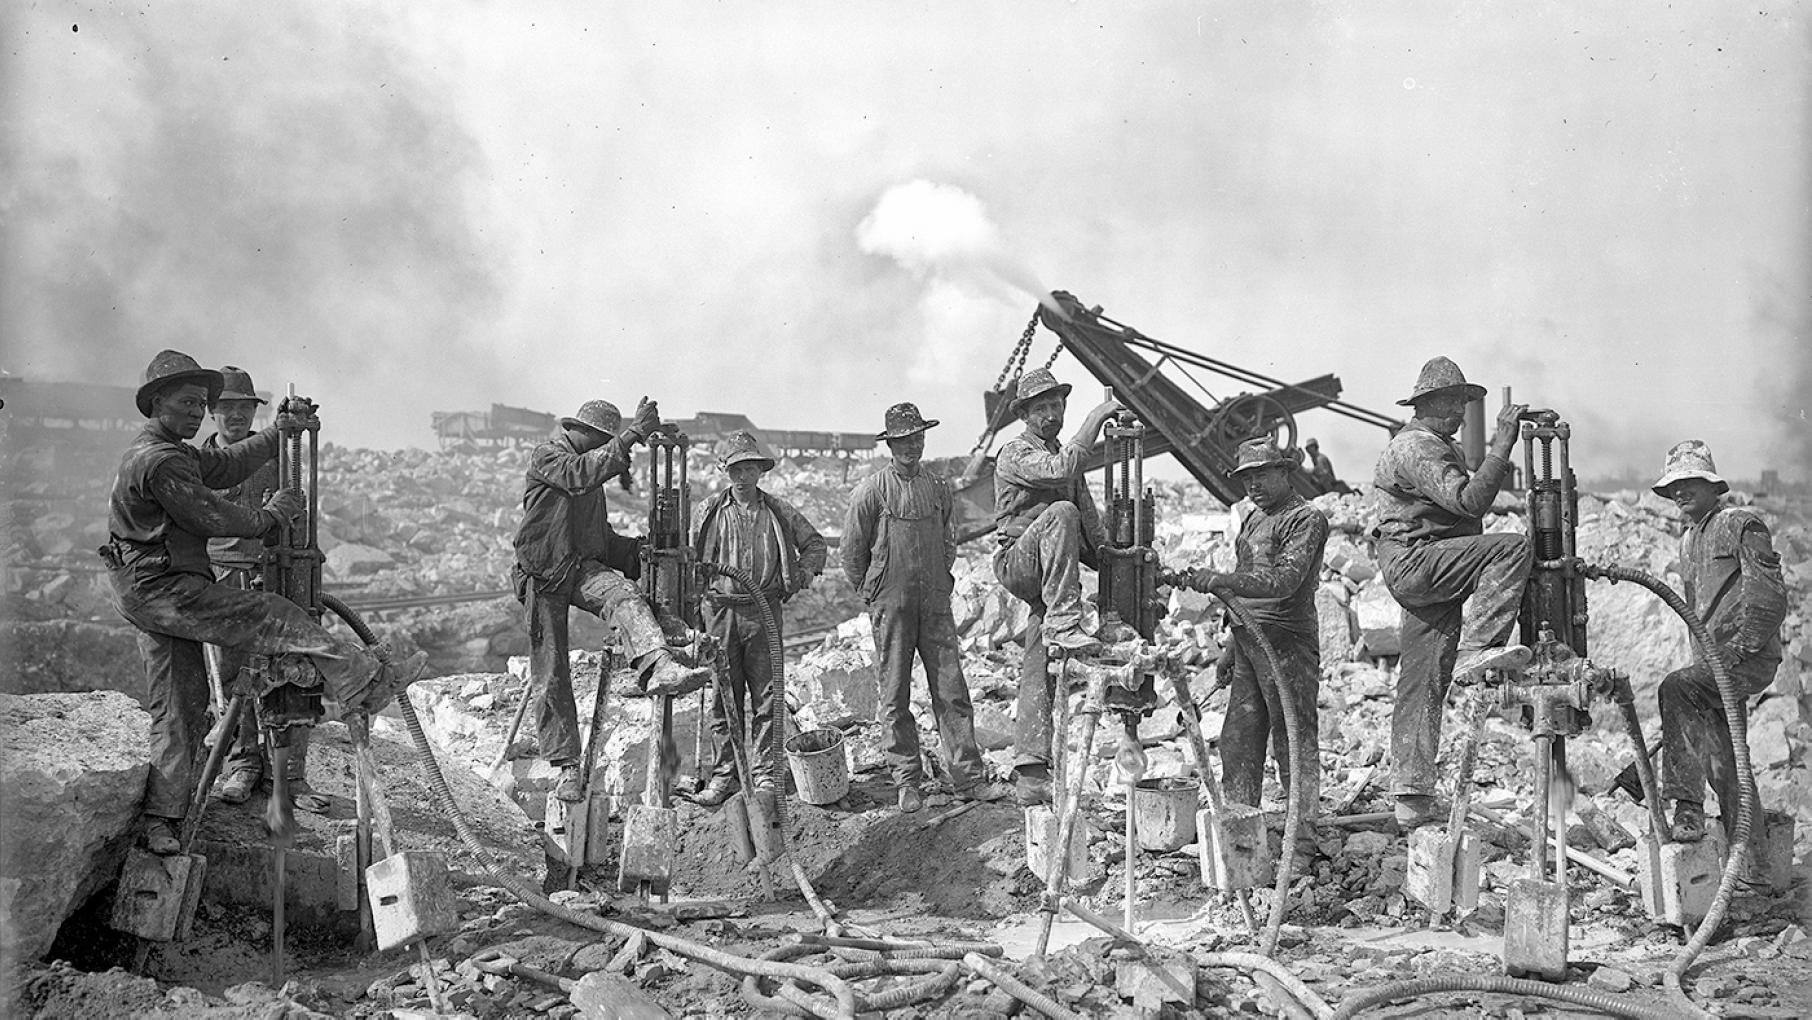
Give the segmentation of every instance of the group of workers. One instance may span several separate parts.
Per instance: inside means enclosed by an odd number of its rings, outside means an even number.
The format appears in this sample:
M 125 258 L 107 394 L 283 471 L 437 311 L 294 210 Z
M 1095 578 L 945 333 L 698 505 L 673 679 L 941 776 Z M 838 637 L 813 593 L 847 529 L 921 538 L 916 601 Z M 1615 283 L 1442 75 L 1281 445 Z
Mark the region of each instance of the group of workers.
M 301 494 L 276 477 L 279 430 L 249 431 L 260 399 L 242 368 L 205 369 L 185 354 L 163 350 L 149 363 L 136 403 L 148 422 L 126 452 L 112 493 L 106 559 L 120 613 L 137 627 L 147 673 L 153 764 L 145 794 L 145 845 L 155 853 L 177 853 L 209 707 L 208 654 L 229 681 L 252 654 L 307 656 L 326 696 L 350 711 L 376 711 L 424 670 L 423 654 L 404 661 L 325 631 L 304 609 L 256 583 L 267 537 L 304 510 Z M 827 542 L 799 509 L 759 485 L 774 462 L 747 432 L 730 435 L 715 452 L 728 485 L 703 504 L 694 541 L 698 560 L 736 569 L 719 573 L 704 597 L 703 624 L 721 639 L 721 669 L 684 659 L 638 589 L 642 539 L 615 534 L 608 519 L 604 485 L 629 470 L 634 449 L 662 427 L 657 403 L 644 397 L 630 420 L 602 399 L 586 403 L 530 455 L 512 580 L 527 613 L 540 754 L 557 772 L 551 796 L 579 800 L 581 748 L 568 659 L 568 611 L 575 606 L 613 626 L 642 694 L 674 696 L 722 679 L 712 709 L 712 770 L 693 800 L 716 807 L 741 788 L 735 749 L 745 719 L 759 748 L 778 725 L 769 619 L 827 568 Z M 1455 441 L 1467 404 L 1485 395 L 1449 358 L 1428 361 L 1405 400 L 1414 417 L 1387 444 L 1374 471 L 1375 551 L 1382 578 L 1403 611 L 1390 749 L 1395 816 L 1405 830 L 1447 817 L 1435 800 L 1439 739 L 1449 686 L 1529 665 L 1532 652 L 1510 640 L 1532 566 L 1531 541 L 1521 532 L 1484 533 L 1483 521 L 1507 479 L 1524 405 L 1503 408 L 1482 463 L 1469 466 Z M 843 523 L 839 564 L 868 610 L 876 645 L 878 719 L 900 811 L 917 811 L 930 797 L 996 801 L 1010 788 L 988 778 L 978 747 L 950 600 L 956 551 L 951 483 L 922 464 L 929 421 L 912 402 L 888 407 L 880 433 L 891 460 L 854 487 Z M 1297 491 L 1300 471 L 1330 490 L 1334 471 L 1310 440 L 1307 457 L 1264 436 L 1242 443 L 1231 471 L 1251 502 L 1236 536 L 1234 570 L 1184 569 L 1168 577 L 1240 603 L 1225 661 L 1232 682 L 1219 747 L 1229 800 L 1259 804 L 1268 748 L 1283 791 L 1313 815 L 1320 776 L 1292 774 L 1280 684 L 1292 693 L 1303 763 L 1316 763 L 1321 658 L 1316 600 L 1329 521 Z M 1079 568 L 1099 566 L 1107 537 L 1083 470 L 1092 445 L 1121 405 L 1112 398 L 1091 409 L 1073 435 L 1061 439 L 1071 386 L 1036 368 L 1019 377 L 1009 411 L 1025 426 L 997 456 L 995 578 L 1031 611 L 1019 686 L 1011 791 L 1024 807 L 1050 802 L 1052 720 L 1053 658 L 1087 656 L 1120 636 L 1087 629 Z M 1712 631 L 1719 655 L 1747 694 L 1766 688 L 1779 664 L 1787 595 L 1767 524 L 1754 509 L 1729 505 L 1706 445 L 1688 440 L 1669 450 L 1655 493 L 1679 507 L 1685 527 L 1679 561 L 1687 601 Z M 1708 778 L 1730 825 L 1738 787 L 1730 735 L 1708 663 L 1699 660 L 1670 673 L 1661 684 L 1662 784 L 1674 840 L 1701 839 Z M 249 724 L 225 770 L 221 799 L 244 802 L 270 768 Z M 914 658 L 923 665 L 946 783 L 928 785 L 911 696 Z M 322 809 L 305 779 L 305 744 L 288 758 L 298 807 Z M 767 755 L 749 755 L 747 780 L 771 796 L 781 784 Z M 211 412 L 217 433 L 199 446 L 190 443 Z

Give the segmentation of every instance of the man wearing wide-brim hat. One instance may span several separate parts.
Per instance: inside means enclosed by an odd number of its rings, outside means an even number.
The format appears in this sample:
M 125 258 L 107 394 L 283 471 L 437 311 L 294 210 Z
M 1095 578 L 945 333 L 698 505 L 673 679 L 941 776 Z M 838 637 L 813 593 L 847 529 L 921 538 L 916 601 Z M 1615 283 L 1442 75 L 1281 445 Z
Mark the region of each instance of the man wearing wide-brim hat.
M 987 780 L 974 732 L 972 701 L 963 668 L 951 603 L 957 549 L 953 524 L 954 502 L 948 481 L 922 466 L 927 431 L 939 422 L 925 419 L 913 402 L 890 406 L 876 440 L 888 444 L 890 464 L 860 481 L 851 496 L 840 547 L 842 568 L 869 611 L 878 657 L 878 719 L 901 810 L 909 813 L 921 807 L 924 775 L 917 721 L 911 709 L 912 666 L 915 653 L 924 666 L 931 707 L 953 792 L 962 800 L 996 800 L 1006 792 Z
M 748 431 L 737 431 L 718 444 L 718 459 L 731 484 L 704 504 L 695 538 L 695 552 L 702 561 L 733 568 L 757 589 L 752 592 L 730 577 L 716 576 L 706 594 L 703 621 L 708 631 L 721 639 L 725 666 L 712 711 L 713 762 L 710 779 L 693 799 L 704 806 L 718 806 L 740 788 L 736 756 L 746 720 L 752 732 L 752 745 L 743 749 L 755 794 L 772 795 L 779 785 L 780 740 L 785 732 L 775 721 L 786 706 L 777 702 L 771 681 L 784 633 L 769 635 L 763 622 L 764 614 L 783 630 L 782 603 L 811 585 L 827 564 L 827 543 L 808 519 L 788 501 L 760 489 L 760 478 L 776 464 Z
M 1790 606 L 1778 556 L 1767 523 L 1755 508 L 1724 505 L 1722 498 L 1729 485 L 1716 471 L 1709 447 L 1701 440 L 1686 440 L 1669 449 L 1653 492 L 1677 505 L 1686 527 L 1681 537 L 1679 561 L 1685 599 L 1706 625 L 1739 696 L 1739 706 L 1771 684 L 1783 657 L 1780 629 Z M 1702 839 L 1705 829 L 1703 803 L 1707 780 L 1718 797 L 1725 834 L 1733 834 L 1740 787 L 1724 705 L 1709 664 L 1702 658 L 1667 675 L 1658 688 L 1658 707 L 1662 726 L 1661 797 L 1672 802 L 1671 838 L 1685 843 Z M 1763 830 L 1760 803 L 1752 803 L 1752 837 Z
M 1282 787 L 1302 805 L 1304 819 L 1312 819 L 1319 808 L 1319 731 L 1320 627 L 1316 600 L 1329 524 L 1325 515 L 1296 492 L 1291 478 L 1301 464 L 1296 450 L 1282 450 L 1271 437 L 1259 437 L 1240 444 L 1231 474 L 1256 507 L 1244 519 L 1235 542 L 1236 569 L 1226 574 L 1202 568 L 1184 574 L 1183 582 L 1194 590 L 1236 597 L 1280 660 L 1283 677 L 1274 677 L 1258 639 L 1243 620 L 1234 619 L 1233 679 L 1219 741 L 1227 799 L 1240 804 L 1259 806 L 1268 743 Z M 1296 759 L 1303 768 L 1292 768 L 1285 711 L 1293 711 L 1298 741 Z M 1287 710 L 1278 691 L 1280 683 L 1288 688 L 1292 704 Z
M 1526 405 L 1511 404 L 1500 410 L 1484 462 L 1471 472 L 1454 437 L 1461 425 L 1467 404 L 1484 396 L 1484 387 L 1468 382 L 1453 360 L 1435 356 L 1424 365 L 1412 393 L 1397 404 L 1414 408 L 1414 418 L 1390 440 L 1376 464 L 1374 479 L 1380 520 L 1374 531 L 1379 566 L 1389 591 L 1402 608 L 1401 653 L 1392 724 L 1393 790 L 1398 822 L 1405 830 L 1447 817 L 1433 801 L 1443 706 L 1451 683 L 1478 681 L 1487 669 L 1519 669 L 1531 659 L 1528 649 L 1510 643 L 1532 562 L 1529 538 L 1519 533 L 1483 534 L 1483 522 L 1510 470 L 1509 458 Z M 1470 617 L 1461 611 L 1470 595 L 1475 601 Z
M 1099 648 L 1099 642 L 1083 629 L 1079 565 L 1095 566 L 1095 552 L 1108 541 L 1083 471 L 1091 447 L 1107 420 L 1123 406 L 1111 398 L 1093 408 L 1067 443 L 1059 442 L 1070 385 L 1059 383 L 1048 369 L 1036 368 L 1019 377 L 1010 411 L 1026 425 L 1024 432 L 1005 443 L 995 462 L 995 492 L 998 545 L 993 562 L 996 577 L 1010 593 L 1030 605 L 1034 620 L 1027 637 L 1019 687 L 1015 741 L 1016 794 L 1026 806 L 1050 801 L 1049 776 L 1052 684 L 1046 665 L 1050 648 L 1062 655 L 1082 655 Z
M 582 749 L 569 662 L 569 609 L 577 607 L 613 627 L 645 693 L 677 696 L 709 683 L 709 668 L 680 664 L 668 648 L 664 632 L 634 582 L 640 571 L 638 540 L 616 534 L 609 523 L 605 484 L 631 469 L 633 449 L 661 426 L 658 405 L 644 396 L 631 423 L 625 425 L 616 406 L 605 400 L 586 401 L 575 415 L 560 418 L 558 431 L 534 448 L 526 474 L 522 517 L 514 542 L 517 560 L 512 573 L 515 591 L 528 612 L 531 681 L 540 685 L 537 713 L 539 755 L 559 772 L 550 793 L 565 802 L 580 800 L 584 786 L 579 763 Z
M 259 537 L 303 512 L 304 498 L 296 489 L 278 489 L 257 508 L 238 505 L 213 490 L 239 484 L 276 454 L 280 434 L 272 427 L 222 449 L 202 449 L 189 445 L 225 384 L 220 372 L 202 368 L 186 354 L 165 350 L 152 358 L 134 402 L 149 420 L 124 455 L 109 502 L 109 543 L 98 551 L 108 567 L 117 609 L 140 630 L 139 645 L 146 662 L 152 762 L 144 802 L 146 848 L 161 855 L 179 852 L 178 828 L 189 807 L 195 759 L 202 745 L 209 695 L 202 644 L 216 644 L 228 653 L 229 676 L 245 654 L 306 654 L 324 679 L 325 693 L 350 711 L 376 712 L 422 671 L 425 653 L 398 667 L 386 666 L 361 643 L 333 636 L 312 619 L 304 608 L 274 593 L 239 590 L 215 581 L 206 541 L 213 537 Z

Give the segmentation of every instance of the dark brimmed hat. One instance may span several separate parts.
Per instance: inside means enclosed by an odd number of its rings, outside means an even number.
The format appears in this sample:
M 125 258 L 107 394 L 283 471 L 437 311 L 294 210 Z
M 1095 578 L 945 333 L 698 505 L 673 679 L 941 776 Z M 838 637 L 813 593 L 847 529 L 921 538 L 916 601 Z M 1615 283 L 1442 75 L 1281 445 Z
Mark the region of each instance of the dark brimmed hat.
M 1717 474 L 1709 447 L 1703 440 L 1684 440 L 1670 449 L 1665 456 L 1662 477 L 1651 487 L 1656 494 L 1665 496 L 1664 490 L 1676 482 L 1691 478 L 1703 479 L 1716 485 L 1720 494 L 1729 491 L 1729 484 Z
M 235 366 L 228 365 L 221 368 L 220 373 L 223 379 L 223 388 L 216 398 L 210 402 L 210 406 L 221 401 L 234 400 L 252 400 L 265 405 L 268 401 L 258 396 L 252 380 L 248 372 Z
M 621 428 L 622 420 L 621 413 L 615 405 L 605 400 L 592 400 L 583 404 L 575 416 L 563 417 L 558 420 L 562 426 L 580 426 L 614 438 Z
M 1026 404 L 1042 394 L 1055 390 L 1066 400 L 1072 390 L 1071 385 L 1057 382 L 1052 372 L 1044 368 L 1037 368 L 1023 374 L 1017 381 L 1016 395 L 1010 406 L 1010 414 L 1017 415 Z
M 886 411 L 884 430 L 875 436 L 877 441 L 906 438 L 922 433 L 939 424 L 938 420 L 925 420 L 914 403 L 902 402 L 892 406 Z
M 1238 446 L 1236 465 L 1227 472 L 1230 477 L 1236 477 L 1243 472 L 1274 466 L 1294 468 L 1300 464 L 1300 452 L 1294 449 L 1285 450 L 1278 447 L 1273 437 L 1265 436 L 1244 441 Z
M 726 470 L 735 464 L 747 461 L 759 461 L 765 470 L 771 470 L 775 465 L 774 459 L 763 453 L 756 439 L 748 431 L 736 431 L 718 443 L 717 452 L 721 466 Z
M 1412 393 L 1408 398 L 1396 401 L 1399 406 L 1413 406 L 1416 401 L 1436 392 L 1457 388 L 1463 390 L 1465 398 L 1469 401 L 1483 398 L 1486 394 L 1486 388 L 1467 381 L 1457 364 L 1443 356 L 1437 356 L 1426 362 L 1421 370 Z
M 136 406 L 142 415 L 149 417 L 153 416 L 152 399 L 158 392 L 172 385 L 188 382 L 201 384 L 206 387 L 208 405 L 212 405 L 218 398 L 224 383 L 222 374 L 215 370 L 201 367 L 195 359 L 183 353 L 166 349 L 155 355 L 144 372 L 144 381 L 137 391 L 135 399 Z

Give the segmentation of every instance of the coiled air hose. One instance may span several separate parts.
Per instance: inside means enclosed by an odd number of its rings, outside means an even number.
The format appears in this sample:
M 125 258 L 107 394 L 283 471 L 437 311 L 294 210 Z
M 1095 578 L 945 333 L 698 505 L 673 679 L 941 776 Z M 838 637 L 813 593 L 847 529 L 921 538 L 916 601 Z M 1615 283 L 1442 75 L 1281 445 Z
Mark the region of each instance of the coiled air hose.
M 1396 982 L 1371 988 L 1345 1000 L 1332 1014 L 1333 1020 L 1346 1020 L 1369 1008 L 1397 999 L 1415 998 L 1447 992 L 1483 992 L 1538 997 L 1599 1010 L 1614 1016 L 1645 1020 L 1668 1020 L 1679 1015 L 1675 1010 L 1627 1004 L 1615 995 L 1597 990 L 1555 985 L 1538 980 L 1506 977 L 1499 975 L 1457 975 L 1434 977 Z
M 396 702 L 438 805 L 453 824 L 463 843 L 490 879 L 538 911 L 569 923 L 624 939 L 640 933 L 649 943 L 732 974 L 794 980 L 822 989 L 836 1000 L 836 1008 L 819 1014 L 828 1018 L 853 1018 L 858 1010 L 854 990 L 845 981 L 822 969 L 776 961 L 754 960 L 728 953 L 674 935 L 648 930 L 567 908 L 548 899 L 528 883 L 503 869 L 475 834 L 456 801 L 438 763 L 406 690 L 398 692 Z M 340 598 L 323 593 L 322 604 L 344 621 L 367 646 L 379 643 L 370 628 Z

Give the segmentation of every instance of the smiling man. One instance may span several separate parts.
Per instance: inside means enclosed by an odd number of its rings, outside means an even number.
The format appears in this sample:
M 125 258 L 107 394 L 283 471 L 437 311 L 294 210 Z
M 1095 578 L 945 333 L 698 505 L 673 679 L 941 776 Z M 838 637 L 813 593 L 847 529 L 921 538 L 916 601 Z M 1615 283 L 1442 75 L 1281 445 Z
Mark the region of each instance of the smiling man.
M 1780 629 L 1789 607 L 1779 555 L 1773 547 L 1769 527 L 1753 508 L 1725 506 L 1722 497 L 1729 485 L 1718 476 L 1707 444 L 1689 439 L 1670 448 L 1653 491 L 1678 506 L 1685 525 L 1679 559 L 1686 601 L 1703 620 L 1744 702 L 1770 685 L 1782 659 Z M 1673 802 L 1671 838 L 1683 842 L 1698 841 L 1705 833 L 1703 801 L 1707 777 L 1718 796 L 1726 835 L 1734 828 L 1739 790 L 1732 740 L 1721 697 L 1708 663 L 1703 658 L 1664 677 L 1657 696 L 1663 736 L 1661 795 Z M 1756 828 L 1762 819 L 1759 803 L 1753 805 Z
M 1297 452 L 1281 450 L 1268 436 L 1242 442 L 1232 474 L 1256 508 L 1244 519 L 1235 542 L 1236 569 L 1228 574 L 1200 568 L 1186 575 L 1186 586 L 1203 593 L 1218 592 L 1237 597 L 1281 661 L 1282 677 L 1272 675 L 1256 636 L 1244 622 L 1235 620 L 1233 676 L 1220 742 L 1225 788 L 1230 801 L 1258 806 L 1268 743 L 1282 788 L 1302 805 L 1304 819 L 1313 819 L 1319 804 L 1318 694 L 1319 690 L 1319 625 L 1315 598 L 1329 526 L 1326 516 L 1297 493 L 1290 479 L 1298 464 Z M 1298 757 L 1314 771 L 1294 776 L 1288 750 L 1285 710 L 1277 687 L 1288 685 L 1303 746 Z
M 1468 402 L 1484 397 L 1485 387 L 1467 382 L 1456 363 L 1437 356 L 1423 366 L 1412 395 L 1397 404 L 1414 408 L 1414 419 L 1393 437 L 1377 461 L 1374 477 L 1380 520 L 1374 531 L 1378 561 L 1388 589 L 1402 608 L 1400 664 L 1393 713 L 1393 781 L 1397 820 L 1407 830 L 1445 817 L 1434 805 L 1435 773 L 1444 702 L 1451 682 L 1474 682 L 1489 668 L 1519 669 L 1530 661 L 1529 649 L 1509 644 L 1532 563 L 1532 549 L 1526 534 L 1483 534 L 1483 522 L 1509 472 L 1509 456 L 1526 405 L 1511 404 L 1501 409 L 1486 458 L 1471 473 L 1455 440 Z M 1467 598 L 1477 593 L 1471 616 L 1462 613 Z

